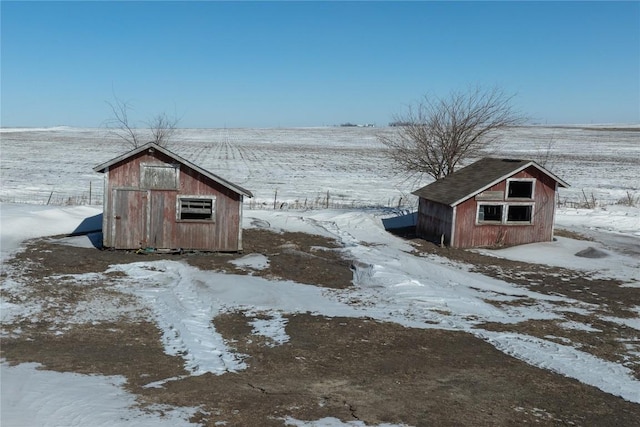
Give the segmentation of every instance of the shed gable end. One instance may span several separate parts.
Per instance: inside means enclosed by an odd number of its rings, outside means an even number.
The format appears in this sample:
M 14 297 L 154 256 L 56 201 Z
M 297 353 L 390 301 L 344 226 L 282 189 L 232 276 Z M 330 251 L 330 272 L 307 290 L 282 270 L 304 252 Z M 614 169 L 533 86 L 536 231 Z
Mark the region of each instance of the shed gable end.
M 451 221 L 450 243 L 452 247 L 466 248 L 470 247 L 512 245 L 552 240 L 553 234 L 553 225 L 555 213 L 555 203 L 557 188 L 569 185 L 532 161 L 485 158 L 449 176 L 428 185 L 414 192 L 420 198 L 417 229 L 417 235 L 433 239 L 443 235 L 446 244 L 447 231 L 441 225 Z M 444 211 L 433 211 L 433 205 L 444 205 L 452 208 L 453 216 Z

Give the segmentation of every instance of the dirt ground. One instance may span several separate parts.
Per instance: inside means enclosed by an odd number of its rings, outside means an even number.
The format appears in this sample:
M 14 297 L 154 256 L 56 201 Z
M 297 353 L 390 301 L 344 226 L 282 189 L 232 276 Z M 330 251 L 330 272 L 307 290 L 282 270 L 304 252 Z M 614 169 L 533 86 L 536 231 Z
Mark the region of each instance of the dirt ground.
M 201 254 L 160 255 L 62 246 L 51 239 L 34 240 L 4 267 L 2 281 L 19 276 L 24 285 L 20 293 L 2 294 L 8 302 L 38 301 L 44 308 L 39 317 L 12 324 L 3 324 L 2 355 L 8 363 L 39 362 L 48 370 L 126 376 L 128 390 L 136 394 L 142 407 L 157 403 L 201 408 L 192 420 L 208 426 L 284 426 L 286 417 L 302 420 L 336 417 L 344 421 L 360 420 L 368 425 L 391 423 L 416 426 L 449 425 L 598 425 L 637 426 L 640 419 L 640 406 L 565 377 L 528 365 L 499 351 L 491 345 L 467 333 L 427 329 L 413 329 L 369 319 L 331 318 L 306 314 L 286 315 L 289 343 L 271 347 L 265 338 L 252 335 L 250 321 L 260 314 L 238 311 L 217 316 L 211 321 L 233 349 L 247 356 L 247 370 L 221 375 L 184 376 L 183 359 L 164 354 L 160 330 L 150 321 L 129 318 L 105 323 L 67 325 L 61 335 L 53 320 L 74 309 L 81 301 L 105 295 L 124 305 L 131 296 L 115 292 L 108 280 L 98 286 L 73 286 L 63 280 L 64 275 L 105 271 L 109 265 L 165 258 L 183 260 L 200 269 L 246 274 L 228 262 L 240 254 Z M 593 279 L 574 271 L 507 261 L 470 252 L 443 248 L 408 236 L 418 256 L 440 255 L 472 265 L 477 272 L 501 278 L 538 292 L 565 296 L 599 305 L 602 315 L 632 317 L 631 307 L 640 306 L 637 289 L 622 287 L 619 281 Z M 270 267 L 256 274 L 327 287 L 342 288 L 352 286 L 351 260 L 342 259 L 337 242 L 303 233 L 276 233 L 248 228 L 244 233 L 245 253 L 262 253 L 270 259 Z M 569 319 L 592 324 L 601 333 L 564 329 L 555 321 L 530 321 L 515 325 L 483 324 L 480 328 L 520 332 L 540 337 L 555 336 L 609 361 L 626 362 L 640 379 L 640 360 L 630 360 L 624 344 L 639 343 L 637 331 L 584 315 L 568 314 Z M 144 388 L 146 384 L 175 377 L 158 388 Z M 531 304 L 535 302 L 523 300 L 514 303 Z

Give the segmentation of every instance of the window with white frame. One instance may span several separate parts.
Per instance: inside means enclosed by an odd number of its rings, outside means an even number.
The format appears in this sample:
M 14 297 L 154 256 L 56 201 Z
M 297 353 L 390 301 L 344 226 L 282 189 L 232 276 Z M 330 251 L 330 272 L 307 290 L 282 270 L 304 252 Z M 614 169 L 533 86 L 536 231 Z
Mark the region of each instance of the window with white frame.
M 530 204 L 478 204 L 477 217 L 477 224 L 497 224 L 516 225 L 533 224 L 533 218 L 534 206 L 531 202 Z
M 535 179 L 508 179 L 507 184 L 506 199 L 533 199 L 535 183 Z
M 518 223 L 522 224 L 525 223 L 529 224 L 532 223 L 533 213 L 533 205 L 530 204 L 526 205 L 507 205 L 507 213 L 506 217 L 507 223 Z
M 503 215 L 503 205 L 499 204 L 480 204 L 478 207 L 478 213 L 477 217 L 479 223 L 501 223 Z
M 178 204 L 177 215 L 179 220 L 210 221 L 215 221 L 215 203 L 216 201 L 215 196 L 180 196 L 178 199 Z

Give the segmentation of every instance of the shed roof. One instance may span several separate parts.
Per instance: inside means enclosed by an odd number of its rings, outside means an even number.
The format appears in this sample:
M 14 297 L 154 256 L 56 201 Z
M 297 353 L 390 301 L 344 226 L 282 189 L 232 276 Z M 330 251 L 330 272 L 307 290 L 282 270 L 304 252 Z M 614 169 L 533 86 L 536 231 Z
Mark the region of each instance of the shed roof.
M 443 178 L 421 188 L 411 193 L 417 196 L 453 207 L 473 196 L 525 169 L 532 166 L 539 170 L 553 179 L 562 187 L 569 187 L 567 183 L 532 160 L 489 158 L 483 158 Z
M 94 171 L 102 173 L 106 172 L 108 168 L 115 164 L 128 159 L 146 150 L 151 149 L 155 150 L 171 158 L 177 162 L 209 178 L 215 182 L 223 186 L 236 193 L 249 197 L 253 197 L 252 193 L 248 190 L 238 185 L 232 183 L 194 164 L 172 152 L 160 146 L 153 142 L 149 142 L 132 150 L 93 168 Z

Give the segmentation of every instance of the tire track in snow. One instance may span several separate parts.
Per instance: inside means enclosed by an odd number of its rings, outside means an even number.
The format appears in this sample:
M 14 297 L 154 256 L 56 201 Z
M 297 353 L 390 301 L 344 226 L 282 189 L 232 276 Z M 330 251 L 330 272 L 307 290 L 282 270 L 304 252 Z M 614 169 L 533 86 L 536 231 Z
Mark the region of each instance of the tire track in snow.
M 151 309 L 159 328 L 163 331 L 163 343 L 167 354 L 182 357 L 185 361 L 185 368 L 193 375 L 201 375 L 208 372 L 219 375 L 228 372 L 235 372 L 246 367 L 241 355 L 230 352 L 222 336 L 215 331 L 212 321 L 219 310 L 219 303 L 209 298 L 203 298 L 197 291 L 198 287 L 206 287 L 206 284 L 183 273 L 185 267 L 178 263 L 157 262 L 152 264 L 146 263 L 136 263 L 113 267 L 129 275 L 134 286 L 127 286 L 127 291 L 140 297 L 145 305 Z
M 415 327 L 425 327 L 465 331 L 489 343 L 502 352 L 534 366 L 566 376 L 632 402 L 640 403 L 640 383 L 629 368 L 599 358 L 570 346 L 522 334 L 487 331 L 475 327 L 486 320 L 507 323 L 522 321 L 528 318 L 562 318 L 562 310 L 557 310 L 553 303 L 561 301 L 576 305 L 581 303 L 569 298 L 544 295 L 519 288 L 508 283 L 479 275 L 477 282 L 469 284 L 457 279 L 456 271 L 450 271 L 443 265 L 398 250 L 393 252 L 389 241 L 381 253 L 375 246 L 363 245 L 354 234 L 346 231 L 340 224 L 349 218 L 345 216 L 326 220 L 301 217 L 301 221 L 328 232 L 335 236 L 344 244 L 347 251 L 356 259 L 354 281 L 360 289 L 352 293 L 355 299 L 379 307 L 384 307 L 386 316 L 378 319 L 393 321 Z M 519 309 L 503 310 L 486 303 L 483 299 L 490 299 L 495 296 L 533 298 L 538 301 L 536 310 Z M 465 273 L 465 278 L 469 280 L 469 273 Z
M 386 308 L 388 317 L 395 321 L 400 319 L 441 329 L 456 330 L 469 330 L 475 325 L 489 318 L 495 321 L 509 321 L 515 313 L 507 313 L 483 300 L 492 296 L 493 292 L 486 290 L 474 289 L 457 281 L 455 275 L 450 275 L 446 268 L 400 250 L 391 251 L 385 245 L 383 251 L 378 250 L 375 245 L 363 245 L 356 236 L 348 232 L 339 224 L 340 218 L 333 220 L 319 220 L 305 217 L 301 220 L 335 236 L 345 247 L 351 258 L 358 260 L 353 266 L 355 283 L 358 287 L 358 298 Z

